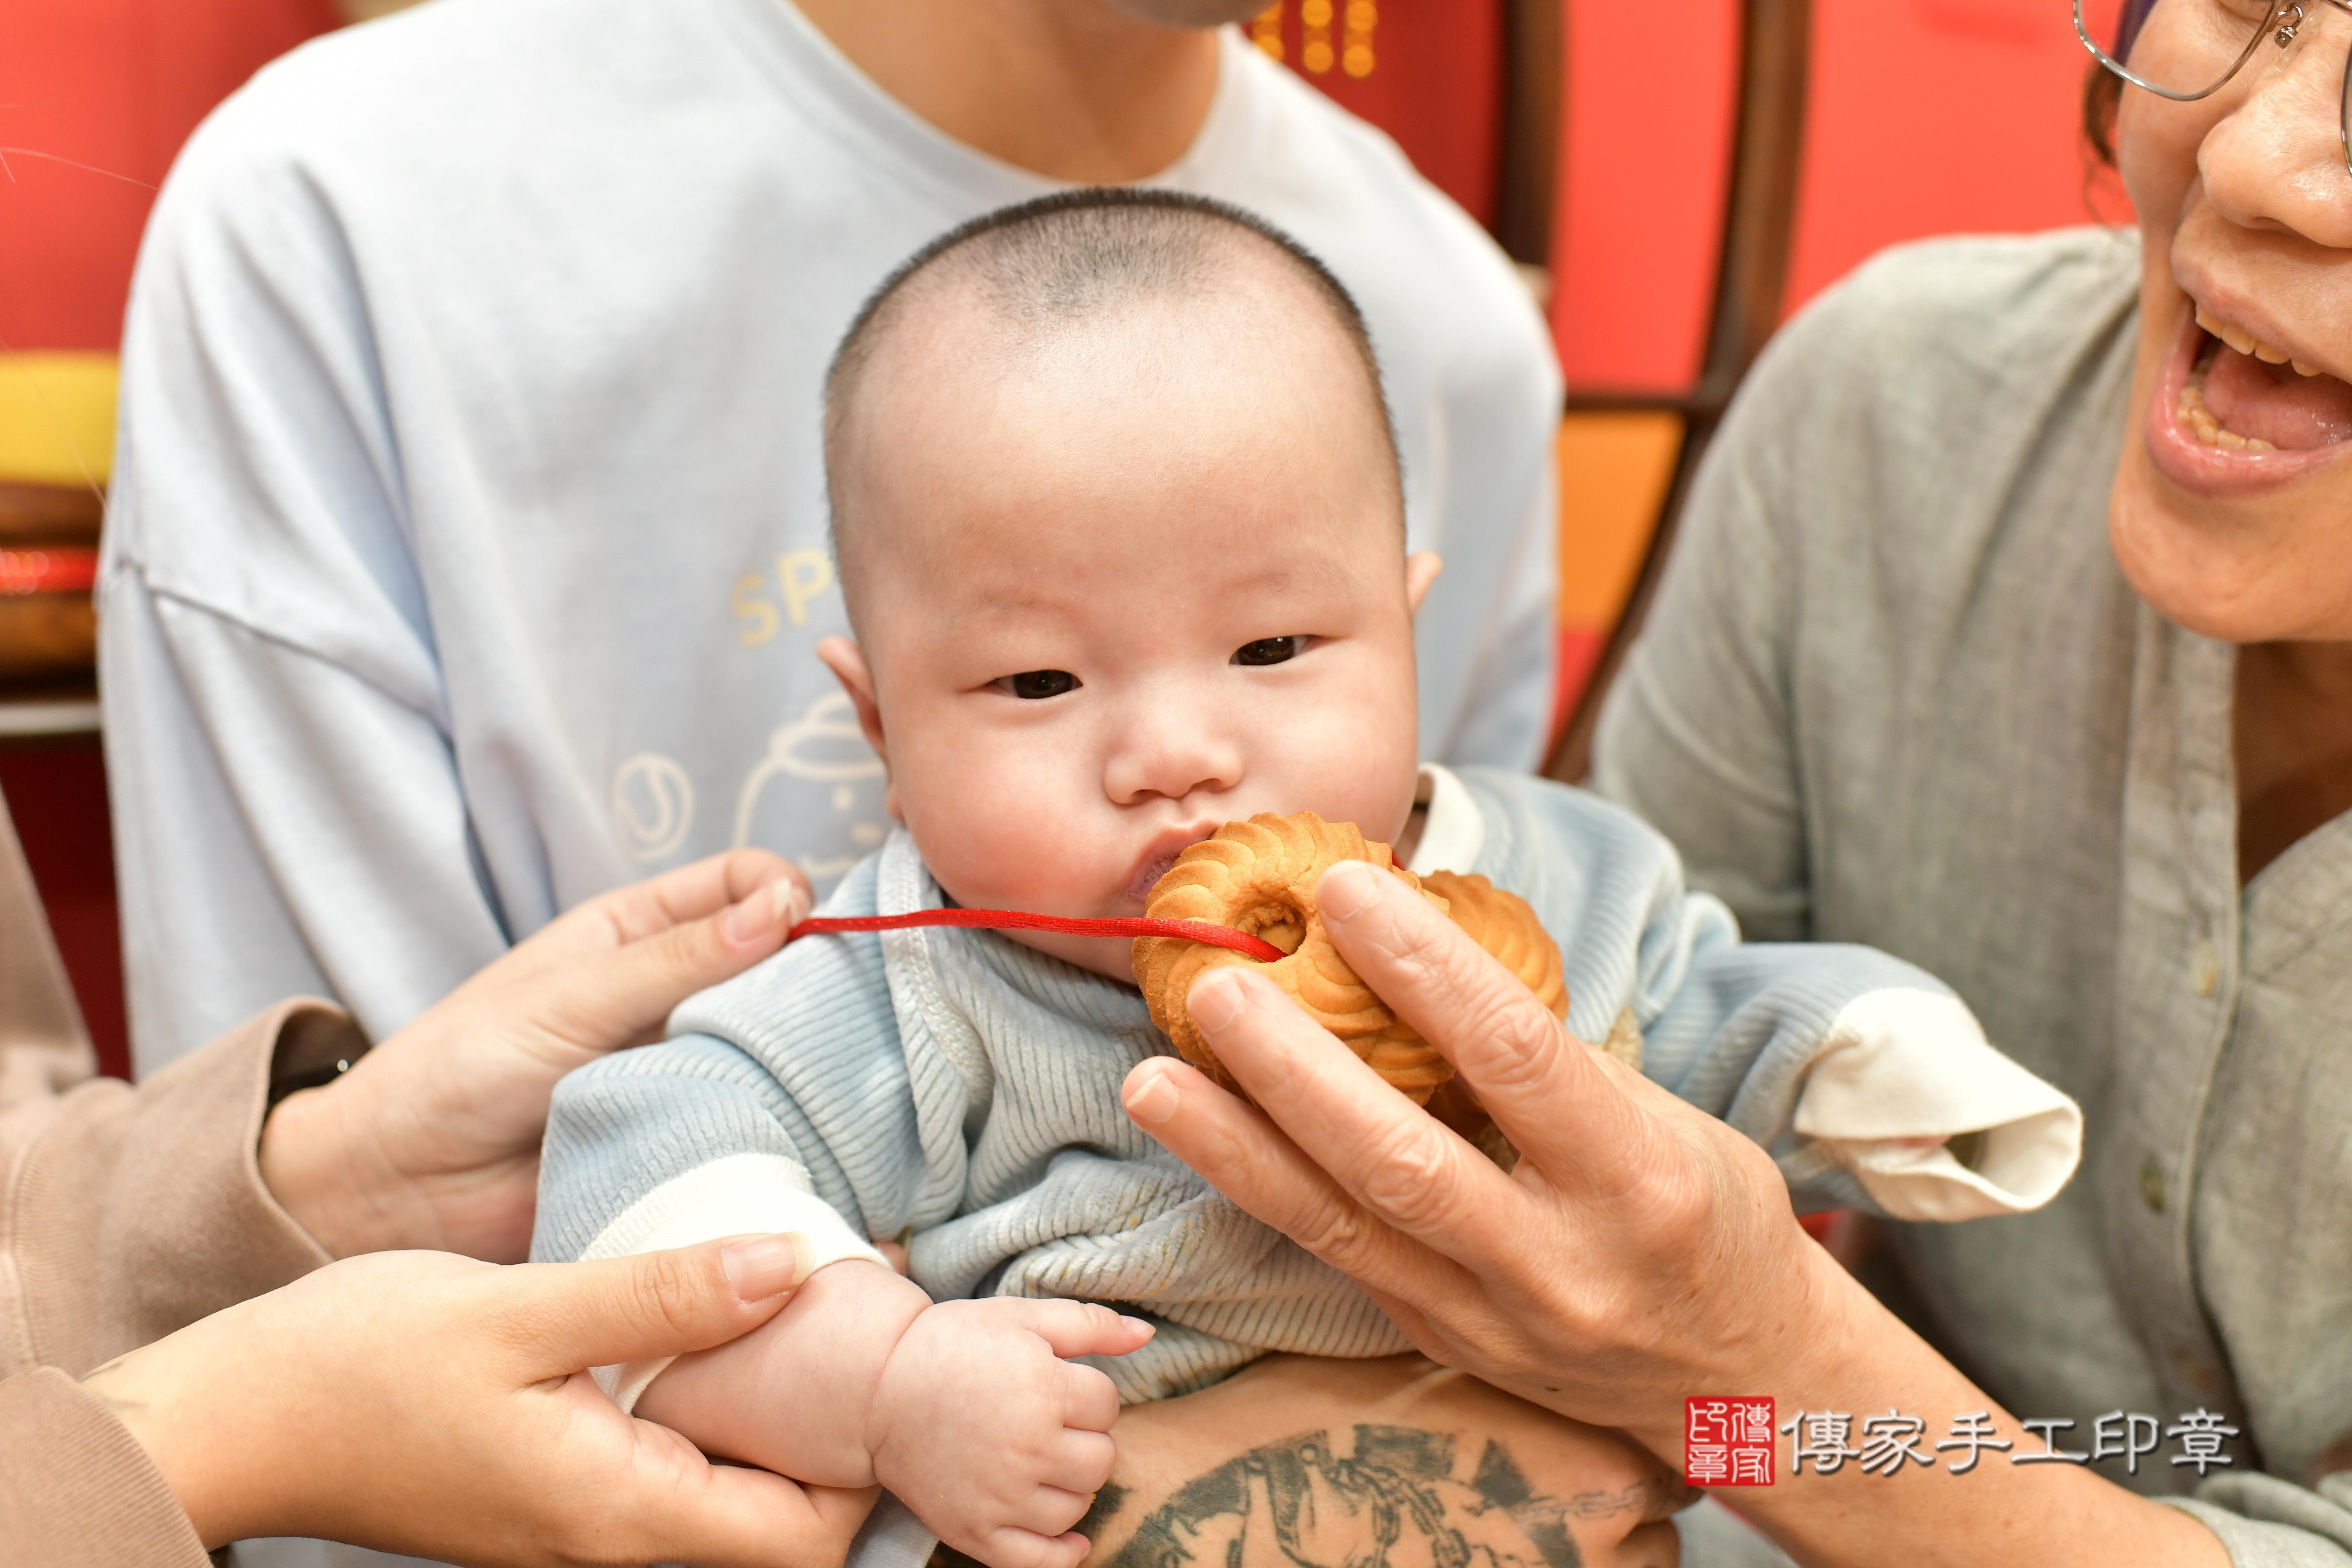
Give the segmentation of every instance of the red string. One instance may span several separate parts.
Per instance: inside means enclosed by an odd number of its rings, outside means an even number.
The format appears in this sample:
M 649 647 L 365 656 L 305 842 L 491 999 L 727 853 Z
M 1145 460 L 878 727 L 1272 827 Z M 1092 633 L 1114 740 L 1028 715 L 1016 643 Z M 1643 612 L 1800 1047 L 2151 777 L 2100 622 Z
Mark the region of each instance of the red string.
M 1048 916 L 1020 911 L 961 909 L 928 910 L 889 916 L 827 917 L 806 919 L 793 928 L 787 941 L 809 934 L 878 931 L 932 926 L 966 928 L 1033 930 L 1088 936 L 1118 937 L 1179 937 L 1227 948 L 1260 962 L 1272 962 L 1286 956 L 1279 948 L 1235 929 L 1199 921 L 1143 918 L 1078 918 Z

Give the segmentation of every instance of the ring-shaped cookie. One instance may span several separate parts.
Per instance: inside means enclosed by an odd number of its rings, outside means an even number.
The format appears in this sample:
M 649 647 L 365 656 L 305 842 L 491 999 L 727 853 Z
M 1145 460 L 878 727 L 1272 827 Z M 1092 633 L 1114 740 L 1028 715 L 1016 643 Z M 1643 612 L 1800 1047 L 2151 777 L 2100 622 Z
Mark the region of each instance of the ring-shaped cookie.
M 1567 1001 L 1559 951 L 1527 902 L 1477 877 L 1439 871 L 1424 881 L 1396 863 L 1388 845 L 1365 839 L 1358 827 L 1304 812 L 1286 817 L 1265 814 L 1223 826 L 1210 838 L 1187 848 L 1153 889 L 1146 909 L 1150 917 L 1201 920 L 1244 930 L 1284 951 L 1283 959 L 1256 967 L 1391 1085 L 1420 1104 L 1454 1076 L 1453 1067 L 1358 978 L 1327 938 L 1314 890 L 1323 873 L 1341 860 L 1357 859 L 1385 867 L 1413 887 L 1513 971 L 1556 1016 L 1565 1016 Z M 1235 1093 L 1242 1089 L 1202 1038 L 1184 1003 L 1193 980 L 1209 966 L 1253 962 L 1239 953 L 1182 938 L 1138 938 L 1132 964 L 1153 1019 L 1187 1061 Z

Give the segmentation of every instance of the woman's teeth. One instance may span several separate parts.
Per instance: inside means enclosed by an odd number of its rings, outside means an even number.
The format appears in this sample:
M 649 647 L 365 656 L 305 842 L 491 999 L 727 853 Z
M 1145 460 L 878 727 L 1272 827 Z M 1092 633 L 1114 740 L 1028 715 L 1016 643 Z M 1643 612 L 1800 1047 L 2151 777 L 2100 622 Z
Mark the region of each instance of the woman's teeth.
M 2316 450 L 2352 442 L 2352 382 L 2315 366 L 2297 363 L 2285 352 L 2197 304 L 2194 312 L 2193 354 L 2174 410 L 2179 428 L 2200 446 L 2252 455 Z
M 2290 363 L 2298 374 L 2308 377 L 2320 374 L 2317 368 L 2293 358 L 2285 352 L 2214 317 L 2200 304 L 2195 313 L 2198 325 L 2207 332 L 2220 339 L 2238 353 L 2248 354 L 2267 363 Z
M 2249 437 L 2221 427 L 2206 406 L 2200 388 L 2193 380 L 2182 388 L 2178 408 L 2179 417 L 2202 445 L 2237 450 L 2269 452 L 2276 449 L 2273 443 L 2260 437 Z

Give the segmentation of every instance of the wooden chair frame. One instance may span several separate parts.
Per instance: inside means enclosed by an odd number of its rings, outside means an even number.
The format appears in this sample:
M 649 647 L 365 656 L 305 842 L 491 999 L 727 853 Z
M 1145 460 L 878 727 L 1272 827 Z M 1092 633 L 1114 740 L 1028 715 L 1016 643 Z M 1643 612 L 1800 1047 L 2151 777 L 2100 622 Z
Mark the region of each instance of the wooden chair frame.
M 1591 743 L 1602 703 L 1654 598 L 1696 470 L 1740 380 L 1780 322 L 1786 297 L 1807 106 L 1811 24 L 1811 0 L 1743 0 L 1736 137 L 1721 255 L 1701 375 L 1690 393 L 1669 396 L 1570 390 L 1566 413 L 1656 409 L 1681 415 L 1685 427 L 1667 495 L 1624 607 L 1546 764 L 1546 776 L 1578 783 L 1590 772 Z M 1559 48 L 1549 55 L 1555 74 L 1549 91 L 1553 147 L 1557 144 Z M 1557 0 L 1515 0 L 1514 12 L 1548 8 L 1557 38 Z M 1539 112 L 1533 88 L 1525 112 L 1531 119 Z M 1513 185 L 1506 174 L 1506 214 Z M 1513 132 L 1529 128 L 1514 117 Z

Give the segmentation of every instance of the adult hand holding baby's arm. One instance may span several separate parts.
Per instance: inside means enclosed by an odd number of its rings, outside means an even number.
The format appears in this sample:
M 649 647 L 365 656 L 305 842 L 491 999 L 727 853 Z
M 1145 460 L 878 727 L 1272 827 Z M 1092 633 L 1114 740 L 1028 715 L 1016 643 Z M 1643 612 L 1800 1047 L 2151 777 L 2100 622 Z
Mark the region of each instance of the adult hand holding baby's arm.
M 918 1287 L 877 1264 L 851 1258 L 819 1270 L 776 1319 L 738 1342 L 679 1360 L 646 1389 L 635 1413 L 682 1432 L 708 1452 L 743 1460 L 813 1484 L 849 1487 L 883 1483 L 950 1546 L 994 1568 L 1076 1568 L 1088 1543 L 1073 1531 L 1116 1457 L 1108 1434 L 1120 1405 L 1107 1376 L 1063 1359 L 1082 1354 L 1126 1354 L 1149 1342 L 1150 1327 L 1087 1303 L 1003 1298 L 933 1304 Z
M 554 1087 L 567 1073 L 614 1051 L 656 1038 L 667 1013 L 692 993 L 728 979 L 777 951 L 814 901 L 804 875 L 766 850 L 737 849 L 591 899 L 541 928 L 324 1085 L 290 1094 L 268 1114 L 257 1154 L 262 1176 L 280 1203 L 333 1256 L 417 1248 L 456 1251 L 493 1262 L 519 1261 L 529 1254 L 541 1144 Z
M 677 1434 L 619 1413 L 586 1373 L 593 1364 L 710 1346 L 772 1320 L 800 1278 L 808 1249 L 790 1237 L 741 1237 L 620 1259 L 498 1268 L 437 1252 L 395 1251 L 338 1262 L 131 1352 L 86 1376 L 81 1388 L 110 1409 L 149 1457 L 207 1548 L 255 1536 L 314 1535 L 451 1563 L 551 1568 L 563 1564 L 688 1561 L 711 1568 L 805 1568 L 839 1562 L 872 1503 L 872 1495 L 794 1485 L 758 1471 L 710 1464 Z

